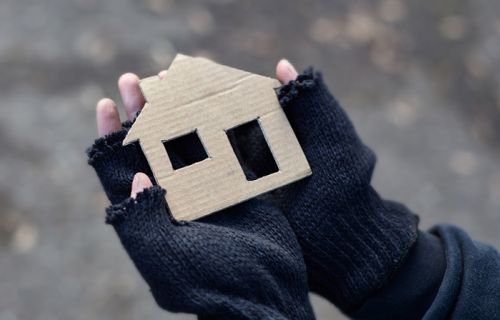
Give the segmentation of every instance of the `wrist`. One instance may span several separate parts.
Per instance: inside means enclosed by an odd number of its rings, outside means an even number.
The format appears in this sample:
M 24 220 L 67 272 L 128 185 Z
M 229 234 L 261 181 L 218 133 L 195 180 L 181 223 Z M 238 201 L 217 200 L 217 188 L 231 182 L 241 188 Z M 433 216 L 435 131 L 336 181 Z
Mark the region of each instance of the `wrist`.
M 441 285 L 446 267 L 444 248 L 439 238 L 430 233 L 420 231 L 417 240 L 413 245 L 410 251 L 401 265 L 384 288 L 370 296 L 367 300 L 359 309 L 349 315 L 356 319 L 374 319 L 375 314 L 377 319 L 422 319 L 434 300 Z M 401 308 L 402 304 L 406 308 Z
M 305 257 L 308 267 L 310 283 L 312 290 L 324 296 L 335 304 L 346 313 L 358 307 L 374 292 L 385 286 L 390 278 L 403 262 L 410 249 L 417 239 L 417 230 L 418 218 L 401 205 L 381 199 L 371 187 L 367 195 L 358 195 L 356 201 L 349 200 L 348 202 L 336 201 L 328 209 L 324 208 L 325 215 L 314 228 L 317 235 L 321 238 L 317 241 L 307 241 L 307 247 Z

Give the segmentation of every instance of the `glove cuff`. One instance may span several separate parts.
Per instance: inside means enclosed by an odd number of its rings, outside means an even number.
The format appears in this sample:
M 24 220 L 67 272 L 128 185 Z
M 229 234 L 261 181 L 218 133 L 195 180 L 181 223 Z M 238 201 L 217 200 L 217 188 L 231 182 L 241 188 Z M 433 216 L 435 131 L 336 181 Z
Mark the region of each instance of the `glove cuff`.
M 154 178 L 150 169 L 147 161 L 138 143 L 132 143 L 123 147 L 122 142 L 131 126 L 132 122 L 128 121 L 123 123 L 121 130 L 95 140 L 94 144 L 86 150 L 88 158 L 88 164 L 94 168 L 107 195 L 112 204 L 116 204 L 122 202 L 130 196 L 131 184 L 135 173 L 142 172 L 148 175 L 154 183 Z
M 321 73 L 315 72 L 313 68 L 309 67 L 301 74 L 294 80 L 292 80 L 286 84 L 277 89 L 277 93 L 280 104 L 284 108 L 291 104 L 293 100 L 297 98 L 301 92 L 306 91 L 315 87 L 318 81 L 321 81 Z
M 318 219 L 321 225 L 307 227 L 316 229 L 316 234 L 325 237 L 314 241 L 308 241 L 309 247 L 305 256 L 308 266 L 308 273 L 312 290 L 317 292 L 336 304 L 339 308 L 348 313 L 356 309 L 368 299 L 372 294 L 386 285 L 402 264 L 416 240 L 418 235 L 418 218 L 402 205 L 380 199 L 374 190 L 370 188 L 366 196 L 359 196 L 355 202 L 345 203 L 342 207 L 337 205 L 331 207 L 324 215 L 336 214 L 335 220 L 326 217 Z M 349 207 L 349 214 L 339 211 Z
M 143 222 L 147 219 L 150 219 L 151 214 L 159 212 L 159 214 L 166 215 L 166 210 L 163 210 L 165 205 L 164 199 L 166 191 L 157 185 L 138 193 L 136 198 L 128 198 L 120 203 L 109 206 L 106 210 L 106 223 L 115 226 L 128 219 L 135 219 Z
M 106 156 L 110 154 L 119 150 L 122 146 L 122 142 L 127 134 L 128 130 L 131 125 L 131 121 L 126 122 L 122 123 L 122 127 L 120 131 L 113 132 L 105 136 L 96 139 L 91 147 L 87 148 L 86 153 L 88 157 L 88 164 L 92 166 L 98 165 L 101 161 L 105 160 Z

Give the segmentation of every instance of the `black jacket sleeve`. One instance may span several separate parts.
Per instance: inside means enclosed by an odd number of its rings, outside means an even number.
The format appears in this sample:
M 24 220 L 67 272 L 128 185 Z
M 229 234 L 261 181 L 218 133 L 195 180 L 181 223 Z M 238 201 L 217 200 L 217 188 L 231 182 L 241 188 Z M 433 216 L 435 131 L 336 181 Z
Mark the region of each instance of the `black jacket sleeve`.
M 427 232 L 421 232 L 416 243 L 397 274 L 392 279 L 388 286 L 375 294 L 360 308 L 350 316 L 357 319 L 500 319 L 500 255 L 496 249 L 488 245 L 474 241 L 463 231 L 457 227 L 446 225 L 440 225 Z

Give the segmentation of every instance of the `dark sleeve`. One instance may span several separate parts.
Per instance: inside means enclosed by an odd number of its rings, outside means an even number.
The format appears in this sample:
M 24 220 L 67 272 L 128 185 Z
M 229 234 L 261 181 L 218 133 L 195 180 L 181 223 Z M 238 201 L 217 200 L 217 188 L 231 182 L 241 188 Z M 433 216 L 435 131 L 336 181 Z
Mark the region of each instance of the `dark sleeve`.
M 360 309 L 350 315 L 357 319 L 500 319 L 500 256 L 497 250 L 490 246 L 478 242 L 472 241 L 466 233 L 457 227 L 444 225 L 435 227 L 429 232 L 421 232 L 418 239 L 404 263 L 388 285 L 368 299 Z

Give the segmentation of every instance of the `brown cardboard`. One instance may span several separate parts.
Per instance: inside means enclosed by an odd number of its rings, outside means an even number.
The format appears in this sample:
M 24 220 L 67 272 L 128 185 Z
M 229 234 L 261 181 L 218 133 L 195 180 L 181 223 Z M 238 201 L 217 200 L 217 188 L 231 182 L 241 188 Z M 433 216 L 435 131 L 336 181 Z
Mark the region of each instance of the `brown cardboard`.
M 173 217 L 178 220 L 192 220 L 202 217 L 303 178 L 311 174 L 311 170 L 291 127 L 279 103 L 274 88 L 281 86 L 277 80 L 221 65 L 203 58 L 194 58 L 183 55 L 177 55 L 163 79 L 155 76 L 141 80 L 140 85 L 147 102 L 125 139 L 124 145 L 138 140 L 159 185 L 167 190 L 166 200 Z M 247 181 L 226 134 L 225 130 L 256 119 L 257 119 L 280 171 L 253 181 Z M 209 158 L 174 171 L 163 142 L 196 130 Z

